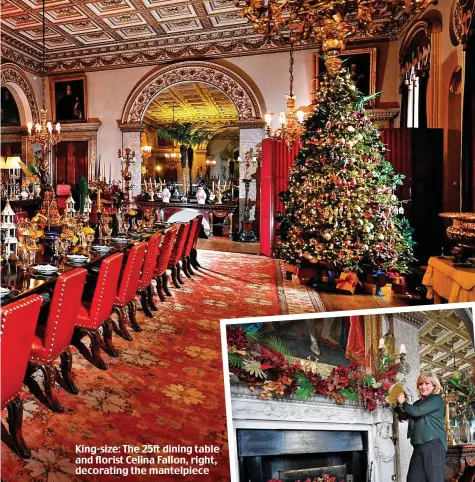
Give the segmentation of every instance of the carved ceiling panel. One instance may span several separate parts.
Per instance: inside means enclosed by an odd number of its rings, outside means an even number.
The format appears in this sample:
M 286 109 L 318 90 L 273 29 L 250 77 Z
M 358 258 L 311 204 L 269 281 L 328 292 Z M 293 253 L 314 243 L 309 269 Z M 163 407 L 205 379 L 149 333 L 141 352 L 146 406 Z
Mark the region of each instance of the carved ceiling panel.
M 455 369 L 471 373 L 471 367 L 475 362 L 475 351 L 468 332 L 463 322 L 458 316 L 456 310 L 442 310 L 440 311 L 428 311 L 424 313 L 428 320 L 419 331 L 421 370 L 430 370 L 436 373 L 442 379 L 450 377 Z
M 146 111 L 145 120 L 146 123 L 155 125 L 162 124 L 170 124 L 173 120 L 184 122 L 199 122 L 207 125 L 212 128 L 216 127 L 220 127 L 224 124 L 229 124 L 238 119 L 238 114 L 236 108 L 231 100 L 220 90 L 213 86 L 197 82 L 189 82 L 175 85 L 164 90 L 154 99 Z
M 244 5 L 232 0 L 46 0 L 46 24 L 47 30 L 46 55 L 47 67 L 52 73 L 79 70 L 92 70 L 156 64 L 176 59 L 194 58 L 198 56 L 219 57 L 245 55 L 267 51 L 284 51 L 289 47 L 279 40 L 265 41 L 239 14 Z M 24 67 L 34 71 L 41 57 L 42 0 L 1 0 L 2 54 L 3 58 L 17 61 L 24 54 Z M 377 38 L 396 38 L 405 26 L 396 22 Z M 312 44 L 301 44 L 301 48 L 312 47 Z

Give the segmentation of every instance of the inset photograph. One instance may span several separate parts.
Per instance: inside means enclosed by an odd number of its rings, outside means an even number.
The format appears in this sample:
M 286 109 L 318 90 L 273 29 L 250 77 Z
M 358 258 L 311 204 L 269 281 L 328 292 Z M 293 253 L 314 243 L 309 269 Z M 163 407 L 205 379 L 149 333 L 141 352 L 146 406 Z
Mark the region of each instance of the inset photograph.
M 475 470 L 473 464 L 475 433 L 475 364 L 473 314 L 471 308 L 450 309 L 378 314 L 370 312 L 344 316 L 311 316 L 232 320 L 222 320 L 223 360 L 225 368 L 228 426 L 232 482 L 358 482 L 417 481 L 438 482 L 474 480 Z

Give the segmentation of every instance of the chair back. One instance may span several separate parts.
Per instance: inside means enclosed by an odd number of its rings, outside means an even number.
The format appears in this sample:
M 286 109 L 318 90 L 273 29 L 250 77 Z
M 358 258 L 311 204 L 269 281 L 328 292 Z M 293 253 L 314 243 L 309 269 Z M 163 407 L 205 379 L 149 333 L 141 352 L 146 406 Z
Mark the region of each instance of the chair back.
M 160 248 L 157 260 L 157 265 L 155 271 L 154 276 L 161 276 L 166 270 L 168 266 L 170 258 L 180 225 L 174 223 L 166 232 L 163 241 Z
M 58 276 L 55 286 L 47 320 L 44 338 L 44 346 L 48 354 L 48 361 L 53 360 L 70 345 L 80 305 L 87 274 L 86 269 L 78 268 Z
M 21 391 L 33 340 L 42 300 L 41 296 L 33 295 L 12 303 L 0 310 L 1 329 L 0 334 L 1 368 L 1 407 L 2 409 L 14 399 Z
M 180 261 L 183 252 L 190 227 L 190 222 L 180 224 L 175 243 L 169 263 L 170 268 L 175 265 Z
M 148 242 L 140 280 L 140 285 L 143 287 L 149 286 L 151 283 L 157 261 L 157 257 L 162 234 L 161 232 L 153 235 Z
M 196 230 L 193 242 L 192 250 L 196 248 L 198 240 L 201 230 L 202 225 L 203 215 L 198 215 L 197 217 L 199 220 L 199 224 L 197 230 Z M 232 227 L 231 228 L 232 230 Z
M 138 283 L 140 278 L 143 265 L 147 246 L 147 242 L 142 242 L 137 244 L 130 249 L 124 269 L 121 276 L 116 303 L 124 306 L 134 299 L 137 289 Z
M 90 309 L 89 315 L 96 328 L 100 326 L 111 315 L 113 304 L 117 294 L 117 287 L 124 255 L 121 253 L 116 253 L 106 258 L 102 261 Z
M 201 228 L 201 221 L 202 220 L 197 217 L 193 218 L 195 219 L 190 220 L 190 227 L 184 250 L 182 256 L 182 257 L 186 257 L 189 256 L 193 247 L 194 242 L 197 229 Z

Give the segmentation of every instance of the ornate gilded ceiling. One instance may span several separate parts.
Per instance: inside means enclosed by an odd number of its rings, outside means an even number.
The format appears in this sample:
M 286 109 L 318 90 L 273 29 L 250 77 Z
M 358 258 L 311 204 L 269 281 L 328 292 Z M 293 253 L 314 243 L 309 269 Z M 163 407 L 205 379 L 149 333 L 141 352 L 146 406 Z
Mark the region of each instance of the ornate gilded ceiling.
M 47 67 L 52 72 L 105 69 L 157 64 L 179 59 L 210 57 L 225 57 L 283 50 L 287 48 L 285 41 L 267 41 L 254 31 L 240 15 L 242 5 L 234 0 L 46 0 L 46 37 Z M 1 0 L 2 58 L 16 62 L 33 71 L 38 70 L 41 58 L 42 0 Z M 397 22 L 381 34 L 379 38 L 395 38 L 405 26 Z
M 148 124 L 165 124 L 170 123 L 174 120 L 184 122 L 188 121 L 192 122 L 205 124 L 212 128 L 232 123 L 233 121 L 238 119 L 237 111 L 232 101 L 220 90 L 213 86 L 197 82 L 188 82 L 175 85 L 164 90 L 155 98 L 149 106 L 146 112 L 145 121 Z
M 436 373 L 442 379 L 452 375 L 454 368 L 454 356 L 456 370 L 471 372 L 471 367 L 475 362 L 475 351 L 467 329 L 455 310 L 442 310 L 440 311 L 428 311 L 424 313 L 428 320 L 421 328 L 419 332 L 420 357 L 421 363 L 421 370 L 430 370 Z

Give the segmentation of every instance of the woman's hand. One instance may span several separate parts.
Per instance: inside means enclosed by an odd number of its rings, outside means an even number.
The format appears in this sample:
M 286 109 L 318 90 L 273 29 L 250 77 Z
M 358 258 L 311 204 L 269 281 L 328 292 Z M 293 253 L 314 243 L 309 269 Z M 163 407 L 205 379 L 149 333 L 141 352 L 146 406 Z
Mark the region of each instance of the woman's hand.
M 399 394 L 397 398 L 397 402 L 401 405 L 406 401 L 406 398 L 404 393 L 400 393 L 402 394 Z

